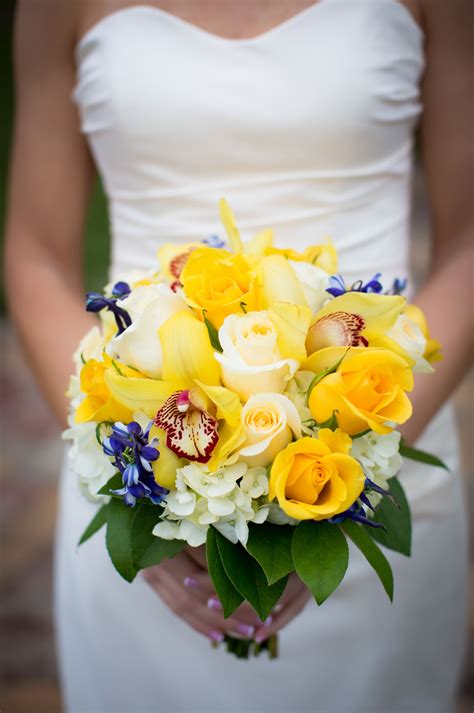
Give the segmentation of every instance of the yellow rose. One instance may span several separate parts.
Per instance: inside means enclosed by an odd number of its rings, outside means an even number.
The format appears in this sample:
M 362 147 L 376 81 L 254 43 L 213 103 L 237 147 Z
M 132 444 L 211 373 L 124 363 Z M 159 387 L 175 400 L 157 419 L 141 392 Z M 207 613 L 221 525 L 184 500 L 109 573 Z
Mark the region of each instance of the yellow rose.
M 81 423 L 92 421 L 120 421 L 129 422 L 133 418 L 131 410 L 117 401 L 112 396 L 105 380 L 105 374 L 108 368 L 114 369 L 111 358 L 104 355 L 105 360 L 101 362 L 91 358 L 83 367 L 80 374 L 80 391 L 86 395 L 77 408 L 75 415 L 75 423 Z M 141 376 L 139 373 L 122 365 L 116 367 L 126 375 Z
M 318 434 L 318 438 L 304 437 L 290 444 L 276 456 L 271 471 L 269 483 L 269 500 L 277 499 L 280 507 L 288 516 L 300 520 L 322 520 L 330 518 L 347 510 L 356 500 L 364 488 L 365 476 L 359 463 L 348 454 L 352 443 L 350 438 L 339 429 L 334 432 L 328 429 L 321 429 Z
M 233 254 L 223 249 L 205 247 L 193 251 L 190 256 L 181 274 L 183 289 L 189 305 L 196 311 L 196 315 L 202 320 L 204 309 L 207 318 L 218 330 L 227 315 L 257 310 L 262 307 L 261 291 L 257 278 L 248 261 L 243 254 Z
M 336 411 L 337 424 L 345 432 L 352 436 L 370 428 L 378 433 L 389 433 L 392 429 L 385 422 L 404 423 L 411 416 L 412 406 L 405 392 L 413 389 L 413 374 L 405 359 L 389 350 L 355 347 L 348 350 L 338 347 L 329 347 L 314 353 L 304 364 L 304 368 L 317 374 L 334 365 L 343 357 L 337 371 L 322 378 L 311 391 L 308 404 L 311 412 L 317 422 L 325 422 Z

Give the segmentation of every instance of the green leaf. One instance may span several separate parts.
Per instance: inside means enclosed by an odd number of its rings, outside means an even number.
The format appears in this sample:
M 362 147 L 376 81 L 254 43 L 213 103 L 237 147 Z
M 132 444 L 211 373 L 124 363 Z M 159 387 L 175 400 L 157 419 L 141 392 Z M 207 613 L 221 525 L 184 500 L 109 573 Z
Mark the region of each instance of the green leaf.
M 445 463 L 435 455 L 408 446 L 402 441 L 399 452 L 403 457 L 433 466 L 442 468 L 448 471 L 450 470 Z
M 327 428 L 334 431 L 338 428 L 338 424 L 336 414 L 340 412 L 338 410 L 334 410 L 331 415 L 326 421 L 320 422 L 316 422 L 316 426 L 321 429 L 322 428 Z
M 106 543 L 108 552 L 114 566 L 122 577 L 130 583 L 135 578 L 137 571 L 133 558 L 131 538 L 131 531 L 133 519 L 135 514 L 133 508 L 126 506 L 122 500 L 113 499 L 108 503 L 107 510 L 107 520 Z
M 372 518 L 376 522 L 382 524 L 386 529 L 367 527 L 367 532 L 380 544 L 388 548 L 401 553 L 407 556 L 411 555 L 411 517 L 409 505 L 403 489 L 400 483 L 396 477 L 391 477 L 388 482 L 389 486 L 389 492 L 395 499 L 395 503 L 391 498 L 383 497 L 381 502 Z
M 78 547 L 89 539 L 105 525 L 107 521 L 107 509 L 108 505 L 106 504 L 101 506 L 83 533 L 78 543 Z
M 137 569 L 141 569 L 160 564 L 163 559 L 168 558 L 172 558 L 182 550 L 186 544 L 186 542 L 178 540 L 165 540 L 159 537 L 153 536 L 153 540 L 147 548 L 138 562 L 136 563 Z
M 334 591 L 339 585 L 343 579 L 348 566 L 349 554 L 347 541 L 337 525 L 324 522 L 302 521 L 295 529 L 292 542 L 292 553 L 296 571 L 301 580 L 306 584 L 312 593 L 318 605 L 322 604 Z
M 123 485 L 122 476 L 118 471 L 109 480 L 96 494 L 103 495 L 111 495 L 110 490 L 115 490 L 121 488 Z
M 238 607 L 243 602 L 243 596 L 237 591 L 228 577 L 223 566 L 217 543 L 217 538 L 218 532 L 211 526 L 208 531 L 206 545 L 206 556 L 209 574 L 223 609 L 224 618 L 228 618 Z
M 161 518 L 163 510 L 159 505 L 150 506 L 146 504 L 137 504 L 134 509 L 134 515 L 132 519 L 130 534 L 131 542 L 132 556 L 135 568 L 138 570 L 158 564 L 165 558 L 172 557 L 183 549 L 185 542 L 177 540 L 164 540 L 152 534 L 153 528 Z
M 284 591 L 287 581 L 286 577 L 281 579 L 269 587 L 264 572 L 255 559 L 247 553 L 245 549 L 239 544 L 236 545 L 230 542 L 218 532 L 216 532 L 216 539 L 221 560 L 227 575 L 236 589 L 252 606 L 262 622 L 266 619 Z
M 155 538 L 151 531 L 160 519 L 163 511 L 160 506 L 149 507 L 137 503 L 134 508 L 134 515 L 132 521 L 130 534 L 133 559 L 138 569 L 138 564 Z
M 247 551 L 255 558 L 262 568 L 266 576 L 269 586 L 295 570 L 291 552 L 291 544 L 294 528 L 288 525 L 277 525 L 266 522 L 260 525 L 249 523 L 249 536 L 247 544 Z
M 391 601 L 393 601 L 393 574 L 389 563 L 382 552 L 375 543 L 364 527 L 350 520 L 345 520 L 341 527 L 366 558 L 377 574 L 385 590 Z
M 203 310 L 203 316 L 204 322 L 207 328 L 211 344 L 213 348 L 217 351 L 222 352 L 223 350 L 219 340 L 218 331 L 205 315 L 206 310 Z

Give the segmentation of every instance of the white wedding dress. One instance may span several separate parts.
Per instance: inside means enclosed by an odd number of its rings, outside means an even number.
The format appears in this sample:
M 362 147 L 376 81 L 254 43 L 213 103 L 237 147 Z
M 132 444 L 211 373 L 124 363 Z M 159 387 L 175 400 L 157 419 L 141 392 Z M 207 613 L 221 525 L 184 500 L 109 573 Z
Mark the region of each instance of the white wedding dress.
M 116 11 L 91 28 L 77 46 L 78 79 L 74 97 L 108 195 L 113 242 L 111 273 L 115 276 L 130 269 L 151 267 L 160 243 L 222 236 L 216 201 L 223 195 L 231 203 L 245 239 L 264 227 L 274 227 L 277 244 L 299 249 L 331 235 L 340 253 L 340 269 L 348 278 L 368 278 L 380 270 L 387 287 L 394 277 L 408 275 L 410 188 L 414 128 L 421 111 L 419 82 L 424 68 L 423 34 L 406 8 L 395 0 L 323 0 L 254 39 L 223 39 L 153 7 L 139 6 Z M 281 634 L 280 659 L 240 661 L 216 649 L 172 614 L 140 576 L 131 586 L 117 575 L 108 559 L 102 532 L 78 550 L 77 540 L 97 507 L 81 497 L 74 474 L 65 466 L 62 482 L 57 555 L 57 607 L 59 650 L 67 711 L 71 713 L 393 713 L 402 711 L 434 713 L 451 710 L 462 657 L 465 622 L 466 542 L 462 487 L 457 471 L 457 440 L 451 409 L 447 406 L 432 422 L 418 444 L 449 462 L 452 473 L 407 461 L 400 476 L 412 506 L 414 525 L 413 557 L 388 552 L 395 576 L 395 600 L 391 606 L 373 571 L 357 552 L 351 550 L 350 572 L 337 592 L 320 609 L 312 602 Z

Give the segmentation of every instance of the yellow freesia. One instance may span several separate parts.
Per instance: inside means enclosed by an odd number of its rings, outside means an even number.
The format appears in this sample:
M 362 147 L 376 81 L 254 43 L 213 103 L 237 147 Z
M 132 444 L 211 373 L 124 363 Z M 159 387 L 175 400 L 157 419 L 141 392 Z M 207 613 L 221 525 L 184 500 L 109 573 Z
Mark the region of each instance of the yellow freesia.
M 404 297 L 357 292 L 349 292 L 331 300 L 317 312 L 308 334 L 306 345 L 309 354 L 326 347 L 339 346 L 359 346 L 382 347 L 393 349 L 397 353 L 404 353 L 393 340 L 387 339 L 386 334 L 395 323 L 405 307 L 406 303 Z
M 405 307 L 404 314 L 419 327 L 427 342 L 423 356 L 427 361 L 431 363 L 439 361 L 443 359 L 440 342 L 430 336 L 427 319 L 422 310 L 416 305 L 410 304 Z
M 261 289 L 256 274 L 246 257 L 241 253 L 233 254 L 223 249 L 204 247 L 192 252 L 181 275 L 184 293 L 188 303 L 194 310 L 197 317 L 203 321 L 203 312 L 216 329 L 221 326 L 226 316 L 231 314 L 257 310 L 262 307 Z
M 389 350 L 373 348 L 355 347 L 348 349 L 341 347 L 329 347 L 316 352 L 307 359 L 302 368 L 320 374 L 326 369 L 333 367 L 342 359 L 336 371 L 323 377 L 312 389 L 308 402 L 311 413 L 317 422 L 321 423 L 327 421 L 336 412 L 337 423 L 342 430 L 351 436 L 370 428 L 378 433 L 388 433 L 393 429 L 385 424 L 389 421 L 400 424 L 411 418 L 412 406 L 405 392 L 413 389 L 413 374 L 405 359 Z
M 260 266 L 263 294 L 263 299 L 266 307 L 270 307 L 278 302 L 285 302 L 297 305 L 308 306 L 305 298 L 303 288 L 294 271 L 286 258 L 281 255 L 274 254 L 266 256 L 260 261 Z
M 158 331 L 162 347 L 163 357 L 162 376 L 164 381 L 172 382 L 179 385 L 179 389 L 192 388 L 195 380 L 199 380 L 209 385 L 218 385 L 220 381 L 220 368 L 214 357 L 214 353 L 205 324 L 188 312 L 183 311 L 175 314 L 165 322 Z
M 311 312 L 310 308 L 302 305 L 292 304 L 281 302 L 275 302 L 272 307 L 268 310 L 268 315 L 277 330 L 277 344 L 281 357 L 285 359 L 290 358 L 302 361 L 306 358 L 306 351 L 305 344 L 311 319 Z
M 339 429 L 333 432 L 328 429 L 321 429 L 318 434 L 318 438 L 304 437 L 290 444 L 277 455 L 272 466 L 269 481 L 269 500 L 277 499 L 280 506 L 287 515 L 298 520 L 323 520 L 344 512 L 354 503 L 364 488 L 365 476 L 358 461 L 348 455 L 351 445 L 351 439 Z

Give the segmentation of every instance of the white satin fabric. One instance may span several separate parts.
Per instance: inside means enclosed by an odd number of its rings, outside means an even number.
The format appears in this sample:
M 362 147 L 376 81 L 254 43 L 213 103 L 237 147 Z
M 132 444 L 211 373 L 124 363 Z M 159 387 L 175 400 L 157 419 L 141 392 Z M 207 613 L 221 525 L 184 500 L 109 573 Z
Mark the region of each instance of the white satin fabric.
M 233 207 L 245 239 L 263 227 L 274 227 L 277 243 L 299 249 L 331 235 L 341 255 L 341 271 L 350 278 L 367 278 L 381 270 L 385 282 L 408 274 L 409 222 L 413 131 L 421 110 L 419 84 L 424 64 L 422 32 L 405 7 L 394 0 L 323 0 L 255 39 L 227 41 L 153 7 L 137 6 L 110 14 L 87 32 L 76 49 L 78 77 L 74 100 L 108 194 L 113 241 L 112 276 L 135 267 L 149 267 L 161 242 L 200 239 L 222 233 L 217 214 L 217 199 L 224 195 Z M 395 576 L 395 602 L 391 606 L 372 570 L 354 550 L 345 582 L 321 609 L 312 603 L 282 632 L 280 660 L 242 662 L 213 649 L 166 608 L 139 576 L 132 586 L 122 582 L 109 563 L 101 534 L 77 551 L 76 542 L 95 509 L 82 498 L 66 463 L 63 475 L 57 557 L 57 600 L 59 647 L 67 709 L 73 713 L 278 713 L 438 712 L 451 710 L 462 655 L 465 618 L 466 537 L 461 485 L 457 470 L 457 439 L 451 411 L 447 406 L 428 427 L 418 446 L 433 451 L 448 462 L 453 472 L 407 463 L 401 475 L 414 512 L 413 558 L 389 553 Z

